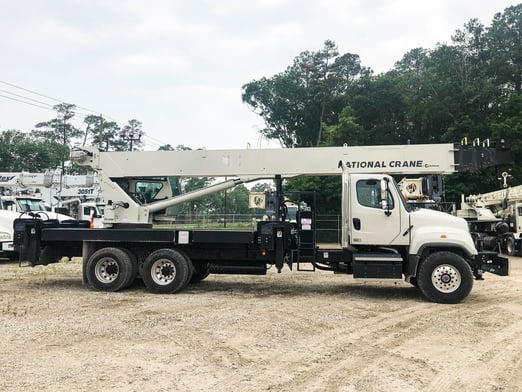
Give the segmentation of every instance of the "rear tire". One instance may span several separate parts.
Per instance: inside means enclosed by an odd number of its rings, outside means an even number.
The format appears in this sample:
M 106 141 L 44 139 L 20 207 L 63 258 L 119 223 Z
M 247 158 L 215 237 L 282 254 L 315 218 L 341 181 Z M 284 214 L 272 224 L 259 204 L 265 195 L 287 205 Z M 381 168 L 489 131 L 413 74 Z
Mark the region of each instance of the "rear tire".
M 87 280 L 91 288 L 98 290 L 114 292 L 122 289 L 128 284 L 132 277 L 134 268 L 131 258 L 126 250 L 120 248 L 108 247 L 97 250 L 91 255 L 86 264 L 86 274 Z
M 124 248 L 122 250 L 127 253 L 128 256 L 130 260 L 130 270 L 128 275 L 127 280 L 121 289 L 125 289 L 131 286 L 135 281 L 137 277 L 138 273 L 138 261 L 137 257 L 131 250 Z
M 183 285 L 182 289 L 184 289 L 186 287 L 187 287 L 191 280 L 195 270 L 195 268 L 190 258 L 185 252 L 181 251 L 178 252 L 183 255 L 185 257 L 187 264 L 188 268 L 188 272 L 186 280 Z
M 432 254 L 422 261 L 420 265 L 417 277 L 418 286 L 421 291 L 429 300 L 439 303 L 458 303 L 468 296 L 473 286 L 473 274 L 470 266 L 463 258 L 453 252 L 441 251 Z
M 181 253 L 172 249 L 165 248 L 154 251 L 146 258 L 143 264 L 142 278 L 148 290 L 154 293 L 174 293 L 184 288 L 189 278 L 190 269 L 188 259 Z
M 210 272 L 210 263 L 206 262 L 198 262 L 194 263 L 194 272 L 190 281 L 191 285 L 199 282 L 203 280 L 209 276 Z

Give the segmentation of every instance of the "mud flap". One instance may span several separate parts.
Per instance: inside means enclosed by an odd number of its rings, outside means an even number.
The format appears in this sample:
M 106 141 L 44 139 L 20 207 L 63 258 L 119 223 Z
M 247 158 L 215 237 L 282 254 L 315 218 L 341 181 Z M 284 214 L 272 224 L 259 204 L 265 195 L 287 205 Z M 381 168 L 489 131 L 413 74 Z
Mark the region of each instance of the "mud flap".
M 479 252 L 474 261 L 474 267 L 481 270 L 485 272 L 489 272 L 501 276 L 509 276 L 509 259 L 505 257 L 500 256 L 494 252 Z

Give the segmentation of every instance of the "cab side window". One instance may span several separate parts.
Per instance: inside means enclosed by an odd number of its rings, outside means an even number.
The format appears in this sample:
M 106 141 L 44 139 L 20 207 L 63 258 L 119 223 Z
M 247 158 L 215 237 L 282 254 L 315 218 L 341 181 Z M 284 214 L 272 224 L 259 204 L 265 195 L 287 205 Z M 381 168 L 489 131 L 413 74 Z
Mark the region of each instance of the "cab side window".
M 357 182 L 356 187 L 357 199 L 360 205 L 367 207 L 381 209 L 381 194 L 380 181 L 374 180 L 361 180 Z M 394 203 L 393 199 L 389 193 L 388 195 L 388 203 L 389 209 L 394 209 Z

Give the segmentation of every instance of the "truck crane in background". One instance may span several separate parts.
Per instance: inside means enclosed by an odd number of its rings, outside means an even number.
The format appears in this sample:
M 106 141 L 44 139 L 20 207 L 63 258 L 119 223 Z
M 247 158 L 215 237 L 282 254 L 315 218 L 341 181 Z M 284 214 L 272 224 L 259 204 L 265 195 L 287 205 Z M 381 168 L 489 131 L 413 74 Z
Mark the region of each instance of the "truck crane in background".
M 71 151 L 71 159 L 96 171 L 106 202 L 104 228 L 88 229 L 88 222 L 62 223 L 37 219 L 20 219 L 15 222 L 15 248 L 20 254 L 20 261 L 33 266 L 57 262 L 63 257 L 82 256 L 83 279 L 93 290 L 116 291 L 129 287 L 139 274 L 149 292 L 172 293 L 182 290 L 188 283 L 202 280 L 210 273 L 265 274 L 272 265 L 279 273 L 285 265 L 298 270 L 324 270 L 352 275 L 357 279 L 404 279 L 417 287 L 431 302 L 456 303 L 467 297 L 473 286 L 473 278 L 482 279 L 484 271 L 507 276 L 510 261 L 494 252 L 477 252 L 465 220 L 448 214 L 424 209 L 411 211 L 391 174 L 441 174 L 504 163 L 508 147 L 501 141 L 496 146 L 481 147 L 451 144 L 271 149 L 114 152 L 101 152 L 92 147 Z M 274 219 L 258 222 L 254 230 L 162 229 L 152 227 L 154 215 L 171 206 L 230 188 L 241 183 L 268 178 L 275 179 Z M 295 222 L 286 219 L 283 179 L 302 175 L 342 176 L 342 241 L 336 246 L 324 246 L 316 242 L 314 205 L 305 205 L 297 211 Z M 173 196 L 166 181 L 168 176 L 191 177 L 220 177 L 226 180 L 194 192 Z
M 10 257 L 14 257 L 14 252 L 12 240 L 13 236 L 13 221 L 23 214 L 38 214 L 44 219 L 57 219 L 61 221 L 76 219 L 93 219 L 93 223 L 101 218 L 103 214 L 103 204 L 100 200 L 101 194 L 95 174 L 85 175 L 63 175 L 59 172 L 48 171 L 43 173 L 17 172 L 0 172 L 0 254 L 6 254 Z
M 457 216 L 464 218 L 468 221 L 471 233 L 478 249 L 493 250 L 499 250 L 509 255 L 522 254 L 522 185 L 511 187 L 508 180 L 510 176 L 509 172 L 503 172 L 501 178 L 505 188 L 487 193 L 466 196 L 462 195 L 461 207 L 457 212 Z
M 444 195 L 444 187 L 443 176 L 439 174 L 433 174 L 419 177 L 404 177 L 397 183 L 406 200 L 412 208 L 428 208 L 454 214 L 456 210 L 455 203 L 447 202 L 443 201 Z
M 27 172 L 11 173 L 0 173 L 0 194 L 4 202 L 3 209 L 11 209 L 19 212 L 28 211 L 46 211 L 57 212 L 72 216 L 76 219 L 85 219 L 94 213 L 97 217 L 103 215 L 103 196 L 97 178 L 95 174 L 79 175 L 63 175 L 58 171 L 48 171 L 44 173 L 31 173 Z M 71 210 L 73 203 L 76 207 Z

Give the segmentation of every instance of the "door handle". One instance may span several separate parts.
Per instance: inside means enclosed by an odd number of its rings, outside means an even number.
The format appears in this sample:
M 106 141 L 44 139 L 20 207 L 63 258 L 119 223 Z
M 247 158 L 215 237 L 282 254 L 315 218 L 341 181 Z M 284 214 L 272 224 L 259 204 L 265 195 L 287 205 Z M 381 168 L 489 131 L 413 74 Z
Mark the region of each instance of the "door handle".
M 355 230 L 360 230 L 361 228 L 361 222 L 359 218 L 353 218 L 353 226 Z

